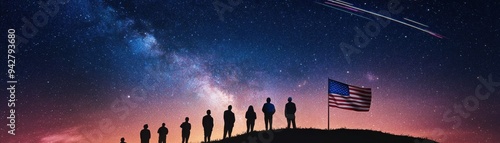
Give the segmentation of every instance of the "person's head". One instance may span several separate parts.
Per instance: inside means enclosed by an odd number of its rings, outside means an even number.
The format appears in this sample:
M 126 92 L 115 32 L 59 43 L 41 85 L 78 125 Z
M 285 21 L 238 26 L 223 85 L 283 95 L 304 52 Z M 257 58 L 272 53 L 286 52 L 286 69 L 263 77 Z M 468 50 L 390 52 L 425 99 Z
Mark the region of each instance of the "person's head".
M 212 113 L 210 112 L 212 111 L 208 110 L 206 111 L 207 115 L 210 115 Z
M 186 117 L 185 120 L 185 122 L 188 122 L 189 121 L 189 117 Z
M 120 140 L 122 142 L 126 141 L 125 140 L 123 136 Z
M 229 105 L 228 108 L 229 111 L 231 111 L 232 107 L 232 105 Z
M 165 127 L 165 123 L 162 123 L 162 127 Z
M 144 124 L 143 128 L 146 129 L 148 128 L 148 124 Z
M 271 98 L 269 97 L 266 99 L 267 103 L 270 103 L 271 102 Z
M 288 100 L 290 103 L 292 101 L 292 97 L 289 97 Z
M 248 108 L 248 112 L 249 111 L 253 112 L 254 110 L 254 109 L 252 105 L 251 104 Z

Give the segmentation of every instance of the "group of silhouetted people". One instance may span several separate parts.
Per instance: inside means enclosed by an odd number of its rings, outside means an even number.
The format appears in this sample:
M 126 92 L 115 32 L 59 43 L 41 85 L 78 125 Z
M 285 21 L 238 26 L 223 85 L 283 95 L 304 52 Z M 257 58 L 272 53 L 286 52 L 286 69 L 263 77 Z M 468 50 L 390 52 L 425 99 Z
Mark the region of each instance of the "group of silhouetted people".
M 273 116 L 276 110 L 274 105 L 271 102 L 271 98 L 267 98 L 265 103 L 262 108 L 262 111 L 264 114 L 265 130 L 272 130 L 272 123 Z M 228 105 L 228 110 L 224 111 L 223 120 L 224 118 L 224 127 L 223 140 L 227 135 L 230 139 L 234 125 L 235 121 L 235 116 L 232 111 L 232 106 Z M 206 114 L 202 119 L 202 123 L 204 130 L 204 142 L 210 142 L 210 139 L 214 125 L 214 121 L 211 115 L 211 111 L 207 109 Z M 289 129 L 291 124 L 293 128 L 296 128 L 295 119 L 296 105 L 292 101 L 292 97 L 288 97 L 288 102 L 285 106 L 285 116 L 287 119 L 287 129 Z M 245 117 L 247 120 L 246 124 L 247 128 L 246 132 L 254 132 L 255 121 L 257 118 L 257 116 L 252 105 L 251 104 L 245 114 Z M 182 128 L 182 143 L 187 143 L 190 135 L 191 125 L 189 122 L 189 117 L 186 117 L 184 122 L 179 126 Z M 150 137 L 151 139 L 151 134 L 148 128 L 148 124 L 144 124 L 143 129 L 140 133 L 141 143 L 149 143 Z M 162 125 L 157 132 L 159 135 L 158 143 L 166 143 L 166 137 L 169 131 L 165 126 L 165 123 L 162 123 Z M 124 138 L 121 138 L 121 143 L 126 143 Z

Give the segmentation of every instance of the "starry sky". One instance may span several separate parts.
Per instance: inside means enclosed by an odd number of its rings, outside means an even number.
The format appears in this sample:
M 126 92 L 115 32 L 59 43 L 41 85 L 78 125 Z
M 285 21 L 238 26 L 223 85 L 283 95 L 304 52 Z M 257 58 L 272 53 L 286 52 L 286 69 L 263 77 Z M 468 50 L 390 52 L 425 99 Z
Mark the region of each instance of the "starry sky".
M 109 0 L 68 0 L 64 3 L 59 3 L 57 12 L 46 17 L 48 24 L 37 27 L 38 32 L 28 39 L 22 32 L 23 16 L 32 22 L 32 16 L 43 9 L 36 1 L 16 0 L 1 3 L 2 37 L 7 38 L 7 28 L 16 29 L 16 34 L 28 40 L 19 45 L 16 55 L 17 92 L 16 119 L 16 136 L 7 135 L 8 107 L 1 105 L 2 123 L 0 138 L 8 143 L 34 142 L 43 143 L 118 142 L 122 136 L 130 143 L 139 142 L 139 132 L 147 122 L 152 132 L 152 142 L 157 140 L 156 130 L 164 122 L 170 131 L 166 142 L 177 142 L 181 140 L 181 123 L 189 116 L 192 127 L 190 141 L 198 142 L 203 140 L 201 120 L 208 108 L 216 121 L 212 139 L 222 139 L 223 111 L 231 104 L 237 119 L 233 134 L 240 134 L 246 131 L 244 113 L 250 104 L 257 109 L 256 130 L 264 130 L 263 115 L 259 110 L 269 96 L 277 109 L 274 119 L 274 127 L 281 128 L 287 126 L 283 113 L 287 98 L 292 97 L 297 106 L 297 127 L 327 129 L 327 78 L 355 85 L 372 88 L 373 101 L 369 112 L 357 112 L 334 108 L 330 108 L 331 128 L 369 129 L 398 134 L 430 138 L 441 142 L 466 143 L 470 142 L 483 143 L 498 142 L 500 129 L 500 85 L 496 84 L 487 90 L 481 79 L 500 82 L 500 3 L 494 0 L 472 1 L 438 1 L 400 0 L 402 11 L 390 17 L 397 18 L 409 18 L 429 25 L 429 29 L 446 37 L 439 38 L 394 22 L 380 28 L 380 32 L 373 35 L 359 53 L 352 54 L 347 61 L 341 43 L 353 44 L 356 40 L 356 28 L 361 29 L 371 21 L 305 0 L 227 0 L 133 0 L 129 1 Z M 351 4 L 373 11 L 387 10 L 389 1 L 349 0 Z M 475 96 L 477 86 L 483 86 L 481 93 L 491 93 L 488 99 L 479 99 Z M 7 96 L 5 76 L 2 80 L 2 95 Z M 474 110 L 465 110 L 464 105 L 477 106 Z M 1 68 L 6 72 L 6 61 Z M 2 47 L 8 44 L 2 39 Z M 7 100 L 2 100 L 1 104 L 7 104 Z M 8 54 L 4 47 L 3 54 Z M 374 19 L 370 14 L 365 16 Z

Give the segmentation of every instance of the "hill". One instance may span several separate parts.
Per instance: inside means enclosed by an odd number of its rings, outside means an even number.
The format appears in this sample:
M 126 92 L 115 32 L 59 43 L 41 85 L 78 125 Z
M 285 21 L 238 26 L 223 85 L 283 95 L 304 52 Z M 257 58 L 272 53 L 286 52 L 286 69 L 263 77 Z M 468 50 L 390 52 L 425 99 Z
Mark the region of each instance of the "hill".
M 437 143 L 431 140 L 420 138 L 413 137 L 409 136 L 397 135 L 375 131 L 369 130 L 347 129 L 326 130 L 314 129 L 277 129 L 279 130 L 267 131 L 258 131 L 250 133 L 238 135 L 231 138 L 227 138 L 223 140 L 214 141 L 214 143 L 335 143 L 401 143 Z

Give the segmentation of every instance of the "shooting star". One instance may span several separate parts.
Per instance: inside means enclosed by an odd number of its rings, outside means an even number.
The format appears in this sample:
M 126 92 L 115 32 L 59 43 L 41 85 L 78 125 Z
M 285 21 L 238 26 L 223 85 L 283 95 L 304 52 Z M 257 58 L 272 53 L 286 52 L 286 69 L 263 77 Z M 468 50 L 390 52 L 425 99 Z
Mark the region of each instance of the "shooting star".
M 447 38 L 437 33 L 419 27 L 390 17 L 386 16 L 373 12 L 360 8 L 356 7 L 353 5 L 349 3 L 339 0 L 329 0 L 324 3 L 318 3 L 332 8 L 336 7 L 352 11 L 357 12 L 363 12 L 379 17 L 396 22 L 421 31 L 429 34 L 438 38 Z M 405 20 L 409 21 L 416 24 L 426 27 L 429 27 L 426 25 L 421 23 L 405 18 Z M 353 13 L 339 9 L 335 8 L 338 10 L 342 10 L 341 11 L 353 14 Z M 364 17 L 365 16 L 357 15 L 356 13 L 356 16 L 360 17 Z
M 373 20 L 364 16 L 359 15 L 351 12 L 340 9 L 327 4 L 316 2 L 316 3 L 327 7 L 332 8 L 336 10 L 351 14 L 352 15 L 365 19 L 369 20 Z
M 352 11 L 356 12 L 360 12 L 360 11 L 353 9 L 352 8 L 341 5 L 339 5 L 334 3 L 328 2 L 324 2 L 330 5 L 331 5 L 339 7 Z
M 425 27 L 430 27 L 427 25 L 423 24 L 419 22 L 417 22 L 413 20 L 407 18 L 403 18 L 406 20 L 414 23 Z
M 339 2 L 349 5 L 353 5 L 354 4 L 350 3 L 340 0 L 336 0 Z

